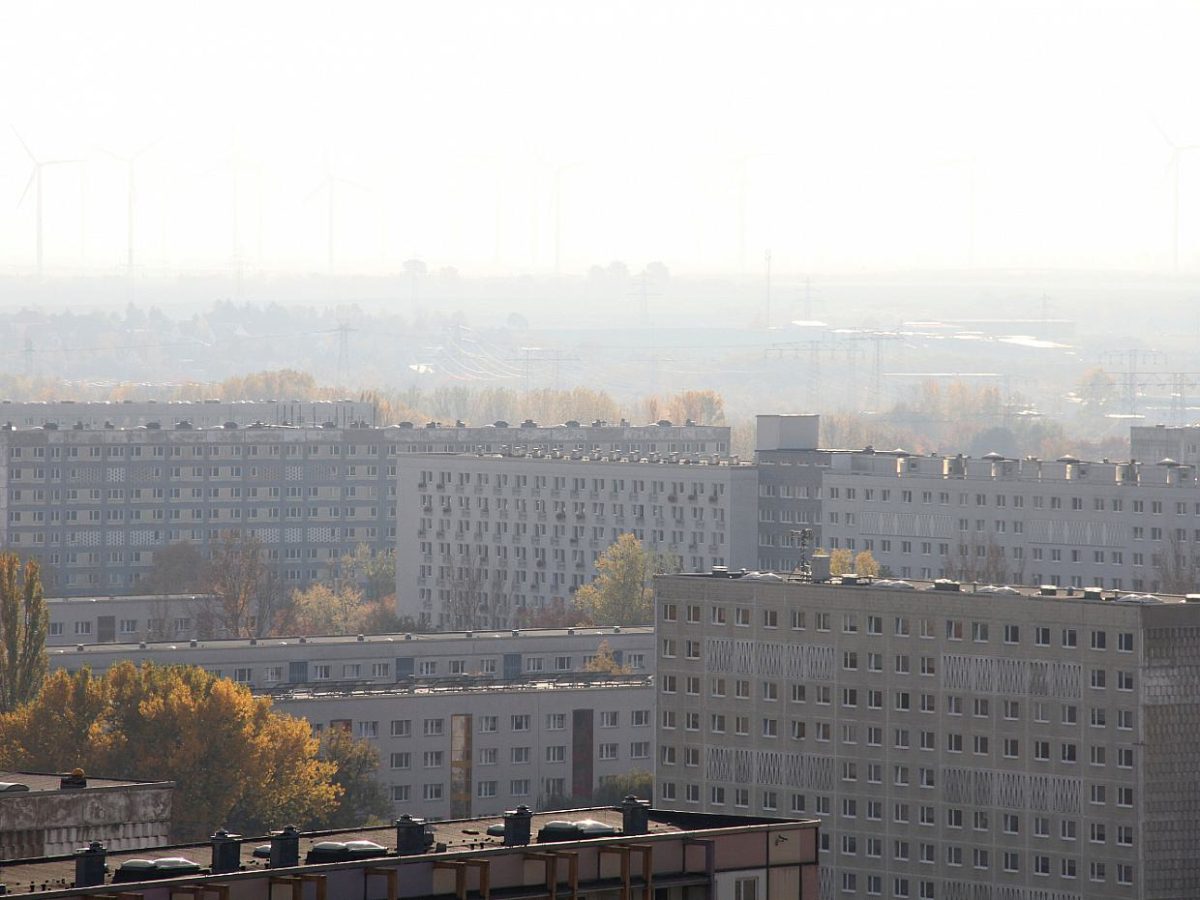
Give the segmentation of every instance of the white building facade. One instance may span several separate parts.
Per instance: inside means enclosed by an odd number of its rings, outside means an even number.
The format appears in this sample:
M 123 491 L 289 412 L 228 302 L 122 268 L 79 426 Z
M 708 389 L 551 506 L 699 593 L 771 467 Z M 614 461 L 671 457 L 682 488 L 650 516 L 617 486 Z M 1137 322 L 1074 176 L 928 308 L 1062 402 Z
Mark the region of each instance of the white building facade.
M 687 570 L 714 566 L 753 567 L 757 564 L 756 507 L 757 469 L 720 457 L 685 458 L 576 453 L 413 455 L 398 460 L 399 483 L 396 562 L 398 614 L 440 627 L 505 627 L 558 602 L 567 604 L 575 590 L 593 578 L 595 559 L 624 533 L 634 533 L 648 549 L 672 556 Z

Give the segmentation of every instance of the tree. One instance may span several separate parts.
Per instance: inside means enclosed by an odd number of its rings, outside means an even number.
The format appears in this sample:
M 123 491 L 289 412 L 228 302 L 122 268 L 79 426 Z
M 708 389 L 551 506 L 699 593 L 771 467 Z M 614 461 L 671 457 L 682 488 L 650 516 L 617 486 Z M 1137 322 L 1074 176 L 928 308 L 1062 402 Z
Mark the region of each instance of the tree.
M 602 779 L 598 787 L 593 793 L 592 802 L 597 805 L 619 806 L 626 796 L 632 795 L 640 799 L 653 799 L 653 776 L 651 772 L 635 770 L 626 774 L 609 776 Z
M 364 605 L 362 593 L 353 585 L 344 585 L 336 589 L 323 584 L 314 584 L 306 589 L 293 591 L 290 613 L 289 631 L 297 635 L 343 635 L 357 632 L 363 617 Z
M 338 563 L 337 578 L 339 584 L 349 581 L 361 590 L 363 598 L 369 602 L 375 602 L 389 595 L 394 595 L 396 584 L 396 573 L 395 556 L 389 553 L 375 553 L 367 543 L 359 543 L 353 552 L 342 556 Z
M 318 758 L 318 744 L 307 721 L 272 711 L 270 698 L 253 696 L 246 687 L 194 667 L 121 664 L 96 677 L 86 669 L 73 673 L 56 669 L 32 703 L 0 716 L 0 768 L 64 771 L 79 767 L 117 778 L 171 780 L 177 784 L 172 811 L 172 841 L 199 839 L 221 824 L 253 835 L 288 821 L 302 826 L 314 824 L 334 811 L 344 788 L 334 782 L 338 764 Z
M 341 794 L 337 807 L 321 821 L 319 827 L 332 829 L 355 827 L 383 822 L 391 811 L 391 804 L 376 777 L 379 767 L 379 753 L 369 741 L 354 737 L 347 729 L 331 728 L 322 735 L 320 743 L 320 758 L 336 764 L 336 773 L 333 778 L 333 783 L 341 788 Z
M 583 666 L 583 671 L 593 673 L 603 673 L 617 675 L 629 674 L 631 670 L 617 662 L 609 641 L 606 639 L 601 641 L 594 656 Z
M 189 542 L 178 542 L 154 551 L 152 567 L 139 582 L 139 590 L 146 594 L 180 594 L 206 591 L 209 581 L 209 565 L 197 545 Z
M 830 565 L 830 574 L 835 575 L 850 574 L 853 569 L 853 557 L 850 550 L 843 548 L 834 549 L 829 553 Z
M 282 608 L 284 595 L 277 570 L 267 564 L 261 538 L 230 529 L 222 533 L 213 549 L 207 591 L 211 597 L 203 616 L 202 631 L 211 634 L 238 637 L 262 636 L 270 632 L 273 619 Z
M 879 575 L 880 569 L 879 563 L 875 560 L 870 550 L 863 550 L 856 554 L 854 558 L 854 572 L 862 576 L 875 577 Z
M 597 575 L 592 582 L 579 588 L 575 595 L 575 603 L 580 612 L 592 623 L 607 625 L 645 625 L 653 622 L 653 603 L 652 576 L 665 567 L 665 561 L 646 550 L 633 533 L 619 535 L 617 540 L 598 557 L 595 563 Z
M 31 701 L 39 692 L 47 671 L 47 659 L 45 646 L 48 629 L 48 614 L 41 585 L 39 565 L 36 560 L 28 560 L 22 568 L 18 554 L 0 552 L 0 713 L 7 712 Z

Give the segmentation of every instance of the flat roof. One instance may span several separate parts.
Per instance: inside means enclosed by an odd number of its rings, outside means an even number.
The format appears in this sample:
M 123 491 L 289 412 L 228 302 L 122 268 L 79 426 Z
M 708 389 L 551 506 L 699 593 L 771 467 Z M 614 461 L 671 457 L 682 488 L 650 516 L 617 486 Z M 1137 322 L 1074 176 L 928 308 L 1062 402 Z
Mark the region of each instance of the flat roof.
M 849 575 L 832 577 L 824 581 L 816 581 L 790 573 L 744 571 L 700 572 L 655 575 L 656 579 L 684 578 L 689 579 L 697 578 L 754 583 L 801 585 L 823 588 L 887 589 L 931 593 L 948 596 L 981 595 L 996 597 L 1008 596 L 1060 601 L 1071 600 L 1101 603 L 1148 605 L 1170 605 L 1193 604 L 1200 610 L 1200 594 L 1178 595 L 1130 591 L 1095 587 L 996 585 L 979 582 L 958 582 L 948 579 L 929 581 Z
M 449 641 L 474 641 L 509 640 L 519 638 L 544 639 L 583 639 L 588 637 L 605 638 L 623 634 L 653 635 L 654 627 L 648 626 L 593 626 L 570 628 L 524 629 L 426 633 L 389 633 L 353 635 L 300 637 L 279 637 L 170 641 L 79 644 L 75 646 L 62 646 L 47 648 L 51 655 L 103 652 L 163 651 L 197 649 L 227 649 L 305 645 L 331 646 L 364 643 L 441 643 Z
M 67 792 L 107 788 L 141 787 L 149 785 L 166 786 L 173 786 L 173 782 L 129 780 L 87 776 L 87 784 L 85 788 L 73 788 L 63 789 L 60 784 L 60 779 L 69 773 L 46 773 L 11 771 L 0 771 L 0 782 L 9 783 L 19 783 L 27 785 L 30 793 L 34 792 L 38 793 L 62 791 Z M 28 792 L 14 792 L 11 796 L 23 796 Z M 0 802 L 3 802 L 5 794 L 0 794 Z
M 503 825 L 503 814 L 490 816 L 431 822 L 425 826 L 433 835 L 434 845 L 427 853 L 401 857 L 396 856 L 396 829 L 394 825 L 302 833 L 299 844 L 301 867 L 307 853 L 317 842 L 371 841 L 387 848 L 390 855 L 376 861 L 417 860 L 474 851 L 505 850 L 503 838 L 486 834 L 490 826 Z M 649 837 L 719 829 L 746 829 L 785 825 L 793 827 L 818 825 L 816 819 L 791 819 L 670 811 L 648 809 Z M 74 887 L 75 861 L 73 855 L 4 862 L 1 876 L 10 887 L 10 896 L 47 892 L 79 893 Z M 534 813 L 531 820 L 531 841 L 528 847 L 507 848 L 514 850 L 534 850 L 542 846 L 557 850 L 597 840 L 557 842 L 553 845 L 537 845 L 536 833 L 549 822 L 590 819 L 617 829 L 615 838 L 628 841 L 622 834 L 623 814 L 617 807 L 599 807 Z M 206 842 L 109 853 L 106 859 L 110 876 L 127 860 L 183 856 L 207 869 L 211 863 L 211 844 Z M 245 873 L 264 872 L 269 868 L 267 859 L 253 857 L 254 848 L 269 842 L 269 835 L 242 838 L 241 863 Z M 140 891 L 144 889 L 135 884 L 121 885 L 124 890 Z M 179 880 L 196 880 L 194 875 Z M 22 890 L 28 884 L 33 890 Z
M 653 683 L 653 677 L 645 675 L 616 675 L 605 673 L 565 673 L 559 677 L 547 676 L 502 680 L 487 676 L 453 676 L 445 678 L 415 680 L 407 684 L 328 684 L 309 682 L 299 685 L 280 685 L 268 691 L 278 700 L 337 698 L 347 699 L 386 696 L 399 696 L 568 690 L 639 688 L 650 687 Z

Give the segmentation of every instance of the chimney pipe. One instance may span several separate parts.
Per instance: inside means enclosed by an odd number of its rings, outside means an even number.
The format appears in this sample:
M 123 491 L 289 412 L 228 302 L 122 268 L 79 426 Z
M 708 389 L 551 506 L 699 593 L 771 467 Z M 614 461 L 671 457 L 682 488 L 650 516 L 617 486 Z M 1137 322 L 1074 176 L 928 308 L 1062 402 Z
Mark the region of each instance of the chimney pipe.
M 294 825 L 288 825 L 282 831 L 274 833 L 270 836 L 270 851 L 269 868 L 275 868 L 296 867 L 299 863 L 299 832 Z
M 521 846 L 530 844 L 532 811 L 525 805 L 520 805 L 514 810 L 506 811 L 504 815 L 504 846 Z
M 630 794 L 625 797 L 621 806 L 623 821 L 623 833 L 627 836 L 648 834 L 649 828 L 649 801 L 641 801 L 634 795 Z
M 241 865 L 240 860 L 241 834 L 232 834 L 222 828 L 210 836 L 212 855 L 211 870 L 213 874 L 226 874 L 240 871 Z
M 418 855 L 425 852 L 425 819 L 413 818 L 410 814 L 405 814 L 395 821 L 397 836 L 397 854 L 401 856 Z
M 107 851 L 102 843 L 98 841 L 92 841 L 87 848 L 82 848 L 75 851 L 75 888 L 99 886 L 103 885 L 105 880 Z

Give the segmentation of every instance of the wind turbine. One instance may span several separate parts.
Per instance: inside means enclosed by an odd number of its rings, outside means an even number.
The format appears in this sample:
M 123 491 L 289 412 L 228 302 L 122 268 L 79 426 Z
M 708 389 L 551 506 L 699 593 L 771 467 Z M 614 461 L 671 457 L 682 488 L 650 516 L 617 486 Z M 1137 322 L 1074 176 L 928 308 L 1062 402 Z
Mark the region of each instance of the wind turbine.
M 319 184 L 307 195 L 306 200 L 310 199 L 323 191 L 326 192 L 327 207 L 326 212 L 327 221 L 326 225 L 327 233 L 327 259 L 328 273 L 333 276 L 335 265 L 336 205 L 337 185 L 342 184 L 369 193 L 368 189 L 364 186 L 335 175 L 327 153 L 324 160 L 324 176 Z
M 1171 172 L 1172 184 L 1172 246 L 1173 266 L 1175 273 L 1179 271 L 1180 194 L 1180 169 L 1182 156 L 1189 152 L 1200 150 L 1200 144 L 1179 145 L 1172 140 L 1158 123 L 1154 122 L 1155 127 L 1166 142 L 1171 148 L 1171 157 L 1168 166 Z
M 562 177 L 567 171 L 582 166 L 582 162 L 577 161 L 557 166 L 554 171 L 553 186 L 554 236 L 554 272 L 556 276 L 560 274 L 561 254 L 561 213 Z
M 135 153 L 127 157 L 105 150 L 108 154 L 118 161 L 127 164 L 127 274 L 129 278 L 133 277 L 134 260 L 135 208 L 135 165 L 137 160 L 151 149 L 158 143 L 157 138 Z
M 79 159 L 47 160 L 39 160 L 30 149 L 14 126 L 12 130 L 34 166 L 17 205 L 21 207 L 32 185 L 35 189 L 36 211 L 36 256 L 37 274 L 40 279 L 44 272 L 43 209 L 42 172 L 45 167 L 49 166 L 81 163 Z

